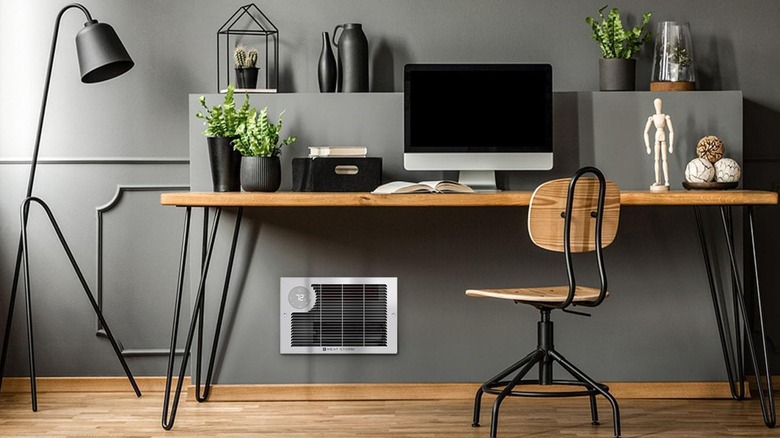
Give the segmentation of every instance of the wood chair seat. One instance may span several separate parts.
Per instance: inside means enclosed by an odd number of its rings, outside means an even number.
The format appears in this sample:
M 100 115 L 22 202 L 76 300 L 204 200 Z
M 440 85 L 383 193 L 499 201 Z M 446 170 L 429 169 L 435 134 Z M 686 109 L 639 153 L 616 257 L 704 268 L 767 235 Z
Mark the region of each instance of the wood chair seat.
M 473 297 L 486 297 L 510 300 L 537 304 L 544 303 L 558 304 L 563 302 L 567 299 L 569 291 L 569 285 L 563 286 L 520 288 L 492 289 L 470 289 L 466 291 L 466 295 Z M 576 286 L 572 303 L 585 302 L 591 302 L 596 301 L 599 297 L 600 289 L 582 286 Z M 607 291 L 606 296 L 610 295 Z

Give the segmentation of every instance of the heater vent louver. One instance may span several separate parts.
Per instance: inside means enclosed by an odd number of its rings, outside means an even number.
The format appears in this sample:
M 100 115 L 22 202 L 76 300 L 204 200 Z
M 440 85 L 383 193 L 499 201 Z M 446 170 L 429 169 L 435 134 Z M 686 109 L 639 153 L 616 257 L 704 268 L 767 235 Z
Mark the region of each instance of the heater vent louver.
M 281 282 L 280 353 L 329 354 L 349 353 L 362 354 L 397 354 L 397 326 L 396 322 L 397 294 L 397 278 L 305 278 L 282 277 Z

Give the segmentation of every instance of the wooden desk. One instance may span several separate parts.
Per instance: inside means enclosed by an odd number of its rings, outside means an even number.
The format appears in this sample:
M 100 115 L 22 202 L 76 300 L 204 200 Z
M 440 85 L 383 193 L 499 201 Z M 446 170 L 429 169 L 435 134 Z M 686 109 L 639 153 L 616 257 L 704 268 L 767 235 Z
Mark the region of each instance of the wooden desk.
M 185 207 L 185 221 L 176 302 L 164 400 L 162 425 L 166 429 L 172 428 L 198 319 L 203 315 L 204 288 L 222 207 L 234 207 L 238 209 L 210 360 L 202 395 L 200 389 L 200 377 L 201 347 L 196 360 L 195 380 L 196 400 L 205 401 L 208 397 L 234 255 L 244 207 L 499 207 L 521 207 L 529 205 L 532 191 L 506 191 L 493 193 L 455 194 L 401 194 L 277 192 L 273 193 L 241 192 L 219 193 L 212 192 L 162 193 L 161 205 Z M 752 207 L 758 205 L 778 205 L 778 193 L 769 191 L 730 190 L 725 191 L 673 191 L 665 193 L 652 193 L 648 191 L 621 191 L 621 204 L 625 206 L 693 206 L 694 210 L 714 308 L 733 399 L 744 399 L 746 395 L 743 363 L 740 357 L 742 337 L 739 327 L 749 334 L 751 330 L 732 238 L 731 207 L 746 207 L 749 238 L 753 261 L 753 275 L 755 279 L 763 362 L 767 387 L 765 392 L 758 377 L 758 388 L 765 425 L 775 427 L 775 410 L 758 278 Z M 216 208 L 210 239 L 203 245 L 207 248 L 190 323 L 173 404 L 169 413 L 169 398 L 187 254 L 191 207 Z M 733 292 L 738 309 L 733 312 L 734 324 L 726 326 L 722 321 L 729 316 L 727 311 L 721 308 L 714 284 L 712 263 L 709 258 L 700 209 L 704 206 L 719 207 L 733 276 L 736 280 Z M 746 343 L 755 375 L 762 375 L 751 335 L 746 336 Z M 208 220 L 204 220 L 204 241 L 207 234 Z
M 292 192 L 261 193 L 257 192 L 184 192 L 162 193 L 161 198 L 161 205 L 185 207 L 375 207 L 487 207 L 528 206 L 532 192 L 528 191 L 507 191 L 494 193 L 452 194 L 382 194 L 360 193 L 314 193 Z M 687 206 L 701 206 L 712 205 L 721 206 L 778 205 L 778 193 L 769 191 L 739 190 L 726 190 L 722 191 L 671 191 L 667 193 L 652 193 L 648 191 L 621 191 L 621 204 L 629 206 L 650 206 L 654 205 Z

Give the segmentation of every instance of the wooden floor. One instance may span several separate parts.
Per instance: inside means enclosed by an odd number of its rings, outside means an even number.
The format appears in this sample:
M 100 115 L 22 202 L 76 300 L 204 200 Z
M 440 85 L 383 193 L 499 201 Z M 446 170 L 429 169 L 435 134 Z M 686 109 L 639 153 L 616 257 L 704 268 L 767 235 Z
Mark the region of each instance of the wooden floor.
M 145 393 L 141 399 L 130 393 L 66 393 L 39 393 L 39 412 L 31 412 L 29 393 L 7 393 L 0 395 L 0 436 L 90 436 L 161 437 L 180 436 L 359 437 L 488 437 L 490 402 L 483 405 L 483 428 L 471 428 L 471 402 L 466 400 L 425 401 L 297 402 L 196 402 L 183 400 L 172 431 L 164 431 L 160 426 L 162 393 Z M 763 425 L 757 401 L 622 399 L 620 405 L 624 437 L 780 437 L 780 429 L 768 429 Z M 599 403 L 602 426 L 591 427 L 587 398 L 546 400 L 514 398 L 503 404 L 499 437 L 612 437 L 609 406 Z

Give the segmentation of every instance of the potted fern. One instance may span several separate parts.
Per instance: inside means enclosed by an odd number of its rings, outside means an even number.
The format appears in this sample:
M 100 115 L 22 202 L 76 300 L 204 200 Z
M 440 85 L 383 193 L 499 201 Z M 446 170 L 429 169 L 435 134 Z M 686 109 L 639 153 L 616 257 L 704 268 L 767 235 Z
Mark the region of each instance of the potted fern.
M 241 154 L 234 150 L 233 141 L 238 138 L 239 127 L 244 124 L 250 112 L 249 98 L 247 94 L 243 105 L 237 110 L 234 95 L 235 88 L 233 84 L 229 84 L 222 104 L 211 107 L 207 106 L 205 96 L 200 96 L 199 101 L 204 110 L 197 113 L 196 117 L 203 119 L 206 128 L 203 132 L 207 139 L 211 172 L 214 191 L 219 192 L 240 191 L 240 174 Z
M 251 48 L 247 50 L 243 45 L 237 45 L 234 52 L 236 78 L 236 82 L 239 89 L 255 89 L 257 85 L 259 69 L 256 65 L 258 57 L 257 49 Z
M 612 8 L 606 17 L 604 13 L 608 6 L 606 5 L 598 11 L 601 23 L 592 17 L 586 17 L 585 21 L 593 29 L 592 37 L 598 44 L 602 53 L 602 58 L 599 63 L 600 81 L 600 91 L 633 91 L 635 87 L 635 78 L 636 62 L 633 56 L 639 52 L 647 39 L 652 37 L 651 31 L 645 32 L 645 28 L 651 17 L 651 12 L 643 12 L 641 25 L 627 30 L 624 26 L 617 8 Z
M 268 120 L 268 108 L 264 106 L 262 110 L 251 109 L 246 120 L 238 129 L 238 137 L 233 143 L 236 150 L 240 152 L 242 156 L 240 170 L 241 187 L 246 191 L 255 191 L 274 192 L 279 189 L 281 182 L 281 166 L 279 156 L 282 152 L 282 148 L 297 140 L 295 136 L 290 136 L 279 142 L 284 111 L 280 114 L 276 125 Z

